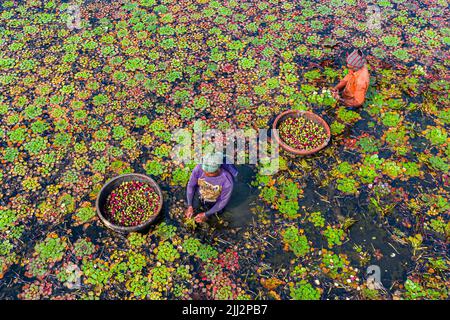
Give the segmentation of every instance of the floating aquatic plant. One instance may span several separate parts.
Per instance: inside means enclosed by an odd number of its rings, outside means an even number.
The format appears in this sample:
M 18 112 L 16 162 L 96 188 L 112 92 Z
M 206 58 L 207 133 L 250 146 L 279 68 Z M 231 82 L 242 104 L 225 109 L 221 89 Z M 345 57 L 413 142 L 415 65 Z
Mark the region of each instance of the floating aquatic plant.
M 295 255 L 299 256 L 303 256 L 307 254 L 310 250 L 309 242 L 305 235 L 302 235 L 303 231 L 296 228 L 292 226 L 283 231 L 283 240 L 289 249 L 293 251 Z
M 131 0 L 110 2 L 89 1 L 80 5 L 83 29 L 70 31 L 65 25 L 68 5 L 55 1 L 30 1 L 16 7 L 14 0 L 0 3 L 0 44 L 4 49 L 0 55 L 0 178 L 2 182 L 0 196 L 0 275 L 7 299 L 189 299 L 201 297 L 212 299 L 317 299 L 363 298 L 368 299 L 447 299 L 449 290 L 445 280 L 449 259 L 438 249 L 449 239 L 448 198 L 450 151 L 447 134 L 449 122 L 449 82 L 447 78 L 449 32 L 435 23 L 446 19 L 445 1 L 432 2 L 378 1 L 384 15 L 380 30 L 360 21 L 367 6 L 358 6 L 355 0 L 302 3 L 300 12 L 295 1 L 259 2 L 253 7 L 244 2 Z M 183 167 L 169 160 L 175 142 L 171 133 L 180 128 L 201 129 L 267 128 L 272 118 L 286 109 L 309 110 L 321 114 L 331 125 L 332 143 L 321 157 L 281 160 L 279 169 L 270 162 L 257 164 L 254 186 L 260 188 L 257 203 L 251 207 L 252 223 L 239 230 L 229 226 L 221 230 L 220 237 L 208 237 L 208 244 L 199 240 L 204 230 L 198 226 L 193 233 L 184 217 L 184 204 L 176 199 L 188 180 L 192 166 Z M 126 240 L 107 236 L 96 227 L 94 203 L 105 177 L 138 170 L 154 176 L 172 198 L 167 201 L 171 219 L 147 235 L 131 234 Z M 344 75 L 336 48 L 360 47 L 366 54 L 371 80 L 365 106 L 356 110 L 337 105 L 329 90 Z M 355 240 L 342 233 L 337 204 L 343 201 L 354 209 L 359 221 L 367 218 L 359 212 L 373 212 L 386 222 L 379 229 L 400 253 L 394 257 L 363 245 L 355 246 Z M 373 258 L 403 266 L 391 284 L 382 280 L 390 295 L 371 289 L 360 279 Z M 320 232 L 339 253 L 326 250 L 315 241 Z M 271 262 L 278 254 L 289 257 L 291 263 L 283 265 L 284 272 Z M 329 25 L 330 20 L 336 25 L 326 36 L 316 33 Z M 13 281 L 15 271 L 22 275 L 24 282 Z M 409 260 L 409 251 L 416 249 L 416 257 Z M 282 243 L 288 252 L 277 252 Z M 423 237 L 421 243 L 416 236 L 419 230 Z
M 291 286 L 290 291 L 290 295 L 293 300 L 319 300 L 321 295 L 320 290 L 316 288 L 315 288 L 309 283 L 303 280 L 304 281 L 302 281 Z

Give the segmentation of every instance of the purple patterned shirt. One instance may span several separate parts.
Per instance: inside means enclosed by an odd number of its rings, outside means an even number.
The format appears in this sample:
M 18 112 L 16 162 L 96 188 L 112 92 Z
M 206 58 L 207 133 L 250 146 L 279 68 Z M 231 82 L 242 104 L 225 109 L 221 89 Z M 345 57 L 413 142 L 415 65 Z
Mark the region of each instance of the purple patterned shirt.
M 198 190 L 202 200 L 208 202 L 215 202 L 214 206 L 204 214 L 208 217 L 221 210 L 227 205 L 230 199 L 233 188 L 233 176 L 227 171 L 222 168 L 220 174 L 214 177 L 207 177 L 199 164 L 193 170 L 187 186 L 187 200 L 188 206 L 192 205 L 193 198 L 196 190 Z

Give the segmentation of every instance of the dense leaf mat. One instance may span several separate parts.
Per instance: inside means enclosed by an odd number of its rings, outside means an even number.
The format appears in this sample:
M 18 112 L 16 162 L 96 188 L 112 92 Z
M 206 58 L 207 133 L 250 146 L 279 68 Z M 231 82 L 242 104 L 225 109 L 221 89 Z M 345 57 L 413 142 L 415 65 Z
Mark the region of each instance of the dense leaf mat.
M 0 297 L 30 299 L 92 299 L 99 298 L 162 299 L 223 298 L 242 299 L 343 299 L 347 298 L 448 299 L 449 277 L 449 185 L 450 147 L 448 133 L 450 120 L 448 57 L 450 38 L 448 1 L 377 0 L 382 28 L 367 23 L 375 17 L 365 1 L 347 0 L 315 1 L 221 1 L 195 0 L 80 1 L 81 29 L 67 27 L 69 4 L 59 1 L 4 1 L 0 5 L 0 180 Z M 282 170 L 271 176 L 260 175 L 256 167 L 253 185 L 260 198 L 252 203 L 245 222 L 237 227 L 229 214 L 200 227 L 183 220 L 183 190 L 192 168 L 171 161 L 172 133 L 178 128 L 267 128 L 278 113 L 291 108 L 317 112 L 331 124 L 333 136 L 330 146 L 315 156 L 295 159 L 282 152 Z M 96 217 L 93 201 L 105 180 L 124 172 L 148 173 L 160 183 L 167 199 L 163 220 L 146 235 L 134 234 L 125 237 L 108 232 Z M 367 101 L 361 110 L 350 110 L 335 103 L 327 90 L 345 74 L 345 53 L 360 47 L 367 56 L 372 79 Z M 384 289 L 378 290 L 365 280 L 368 265 L 380 265 Z

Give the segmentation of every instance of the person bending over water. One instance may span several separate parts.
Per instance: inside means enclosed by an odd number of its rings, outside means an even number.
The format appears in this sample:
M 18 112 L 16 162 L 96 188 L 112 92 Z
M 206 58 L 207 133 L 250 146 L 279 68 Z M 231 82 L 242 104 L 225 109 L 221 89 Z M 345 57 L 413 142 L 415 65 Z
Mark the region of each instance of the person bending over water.
M 339 101 L 350 107 L 359 107 L 363 105 L 370 81 L 369 73 L 366 64 L 366 60 L 362 52 L 358 49 L 349 55 L 346 60 L 349 71 L 342 81 L 339 82 L 335 87 L 331 89 L 334 97 Z
M 191 175 L 187 187 L 187 203 L 188 207 L 186 211 L 186 217 L 191 218 L 194 214 L 194 207 L 203 205 L 206 211 L 199 213 L 195 218 L 196 222 L 203 222 L 216 213 L 220 213 L 229 202 L 233 188 L 235 178 L 237 174 L 237 170 L 233 165 L 223 164 L 223 155 L 219 153 L 205 155 L 203 163 L 196 166 Z

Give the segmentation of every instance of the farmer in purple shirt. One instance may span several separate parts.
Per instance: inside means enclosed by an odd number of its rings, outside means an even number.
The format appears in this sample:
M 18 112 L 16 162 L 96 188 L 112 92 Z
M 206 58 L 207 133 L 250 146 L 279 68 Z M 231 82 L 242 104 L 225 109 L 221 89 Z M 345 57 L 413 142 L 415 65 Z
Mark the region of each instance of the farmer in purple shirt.
M 197 194 L 201 202 L 206 208 L 207 212 L 202 212 L 195 217 L 196 222 L 204 222 L 211 216 L 216 213 L 220 213 L 228 203 L 233 189 L 233 182 L 234 178 L 237 174 L 235 167 L 231 165 L 223 164 L 223 155 L 220 153 L 206 155 L 203 160 L 203 164 L 195 166 L 187 186 L 187 203 L 188 207 L 185 215 L 189 218 L 194 215 L 194 198 Z

